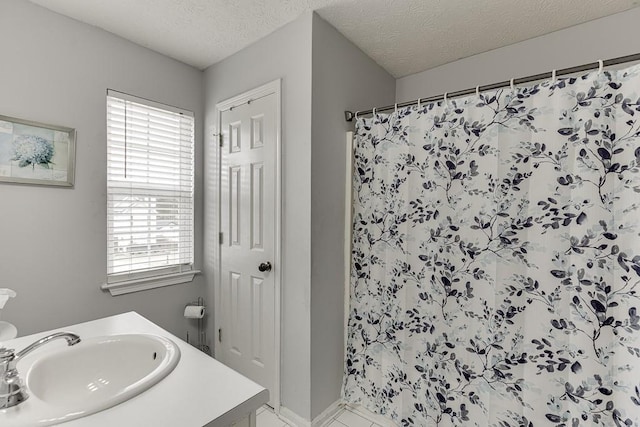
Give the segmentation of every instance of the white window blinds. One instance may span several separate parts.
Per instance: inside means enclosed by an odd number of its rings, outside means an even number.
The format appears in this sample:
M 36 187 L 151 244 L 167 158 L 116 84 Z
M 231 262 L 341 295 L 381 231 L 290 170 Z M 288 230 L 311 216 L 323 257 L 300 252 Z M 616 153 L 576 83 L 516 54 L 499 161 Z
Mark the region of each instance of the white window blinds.
M 107 222 L 108 282 L 142 277 L 159 276 L 190 270 L 193 264 L 194 212 L 194 114 L 113 91 L 107 92 Z

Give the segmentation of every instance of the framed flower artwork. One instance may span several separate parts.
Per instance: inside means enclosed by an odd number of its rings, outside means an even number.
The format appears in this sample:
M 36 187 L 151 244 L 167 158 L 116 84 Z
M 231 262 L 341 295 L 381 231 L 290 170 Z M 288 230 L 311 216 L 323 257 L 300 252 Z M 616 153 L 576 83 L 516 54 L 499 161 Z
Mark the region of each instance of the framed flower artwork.
M 73 187 L 74 183 L 75 155 L 75 129 L 23 120 L 0 115 L 0 182 L 69 187 Z

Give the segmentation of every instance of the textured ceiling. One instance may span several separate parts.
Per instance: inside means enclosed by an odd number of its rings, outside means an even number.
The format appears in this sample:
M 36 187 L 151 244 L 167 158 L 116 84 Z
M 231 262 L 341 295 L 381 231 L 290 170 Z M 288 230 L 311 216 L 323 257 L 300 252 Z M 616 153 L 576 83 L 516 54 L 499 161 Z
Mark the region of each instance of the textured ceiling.
M 400 77 L 438 66 L 452 61 L 639 6 L 640 0 L 29 0 L 59 13 L 101 28 L 146 47 L 201 69 L 205 68 L 238 51 L 298 17 L 307 10 L 314 10 L 395 77 Z

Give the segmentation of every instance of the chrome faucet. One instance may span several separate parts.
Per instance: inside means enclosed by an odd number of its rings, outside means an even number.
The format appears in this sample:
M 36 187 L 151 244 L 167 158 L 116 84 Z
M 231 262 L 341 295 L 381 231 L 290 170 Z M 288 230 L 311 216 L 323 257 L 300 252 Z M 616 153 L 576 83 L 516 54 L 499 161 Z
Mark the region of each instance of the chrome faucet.
M 72 333 L 64 332 L 59 332 L 44 337 L 28 346 L 16 354 L 14 349 L 0 348 L 0 409 L 4 409 L 15 406 L 27 399 L 28 395 L 22 385 L 16 366 L 19 360 L 41 346 L 55 339 L 64 338 L 69 346 L 73 346 L 81 341 L 80 337 Z

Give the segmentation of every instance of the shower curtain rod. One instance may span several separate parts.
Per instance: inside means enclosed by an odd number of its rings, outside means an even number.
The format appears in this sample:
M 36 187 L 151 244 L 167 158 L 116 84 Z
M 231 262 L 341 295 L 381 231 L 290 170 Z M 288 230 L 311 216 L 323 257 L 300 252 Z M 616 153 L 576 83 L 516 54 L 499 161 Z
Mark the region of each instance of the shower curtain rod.
M 446 98 L 448 99 L 473 94 L 473 93 L 502 88 L 536 81 L 566 75 L 599 68 L 612 66 L 629 62 L 640 61 L 640 53 L 629 55 L 568 68 L 553 71 L 510 80 L 444 94 L 386 106 L 363 111 L 357 111 L 356 113 L 349 111 L 345 111 L 345 121 L 350 122 L 354 120 L 356 114 L 361 115 L 370 114 L 374 112 L 393 110 L 397 108 L 401 108 L 417 104 L 419 102 L 429 103 Z

